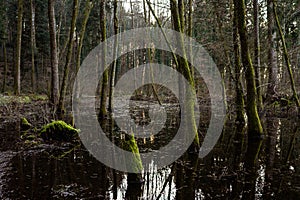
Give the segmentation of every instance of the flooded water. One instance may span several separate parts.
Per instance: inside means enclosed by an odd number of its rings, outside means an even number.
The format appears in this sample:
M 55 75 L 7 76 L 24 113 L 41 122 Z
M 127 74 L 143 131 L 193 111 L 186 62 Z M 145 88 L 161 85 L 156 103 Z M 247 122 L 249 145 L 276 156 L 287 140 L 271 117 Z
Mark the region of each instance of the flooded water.
M 263 140 L 247 140 L 244 130 L 238 127 L 229 119 L 226 124 L 221 138 L 211 153 L 203 159 L 199 159 L 197 155 L 187 153 L 170 165 L 158 170 L 151 164 L 148 171 L 137 175 L 120 172 L 105 166 L 98 161 L 83 147 L 68 151 L 75 146 L 71 144 L 41 144 L 27 148 L 21 148 L 16 145 L 20 136 L 20 131 L 17 125 L 10 122 L 2 122 L 0 129 L 1 140 L 0 153 L 0 199 L 116 199 L 120 200 L 127 199 L 160 199 L 164 200 L 173 199 L 183 200 L 188 199 L 299 199 L 300 193 L 300 132 L 298 119 L 280 118 L 268 116 L 264 121 L 266 136 Z M 152 149 L 157 149 L 169 141 L 178 126 L 179 120 L 168 115 L 164 131 L 150 138 L 138 140 L 141 153 Z M 178 115 L 178 106 L 166 111 Z

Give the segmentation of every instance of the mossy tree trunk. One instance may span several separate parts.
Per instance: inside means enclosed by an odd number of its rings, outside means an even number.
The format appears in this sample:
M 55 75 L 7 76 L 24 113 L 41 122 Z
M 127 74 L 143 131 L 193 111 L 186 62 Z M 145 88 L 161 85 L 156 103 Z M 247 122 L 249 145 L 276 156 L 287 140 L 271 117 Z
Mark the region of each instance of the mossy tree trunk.
M 260 119 L 258 115 L 256 98 L 257 97 L 254 68 L 252 63 L 248 47 L 247 32 L 246 25 L 246 21 L 245 16 L 246 18 L 245 1 L 243 0 L 234 0 L 234 8 L 236 15 L 238 23 L 238 28 L 241 46 L 241 57 L 242 63 L 246 71 L 247 98 L 246 109 L 247 114 L 248 118 L 248 132 L 249 138 L 256 137 L 260 137 L 263 133 L 263 131 Z
M 183 36 L 184 30 L 184 3 L 182 0 L 178 0 L 178 2 L 175 1 L 177 0 L 170 0 L 171 13 L 174 25 L 174 29 L 179 32 L 182 33 L 178 39 L 179 45 L 181 49 L 183 54 L 181 58 L 177 58 L 178 62 L 178 66 L 177 67 L 179 71 L 187 80 L 193 89 L 195 85 L 191 70 L 187 60 L 187 55 L 185 49 L 184 41 Z M 195 135 L 194 144 L 190 147 L 198 149 L 199 147 L 199 138 L 197 130 L 197 127 L 195 119 L 194 106 L 194 99 L 191 97 L 189 92 L 184 95 L 187 95 L 186 98 L 189 101 L 185 103 L 184 113 L 185 111 L 186 115 L 186 119 L 190 119 L 185 122 L 187 127 L 191 127 L 192 132 L 194 133 L 189 133 L 187 134 Z
M 17 30 L 16 49 L 15 69 L 14 84 L 14 92 L 16 95 L 20 95 L 20 74 L 21 56 L 22 37 L 22 31 L 23 13 L 23 0 L 18 0 L 18 15 L 17 26 Z
M 69 34 L 68 46 L 67 53 L 66 62 L 64 68 L 64 73 L 61 87 L 60 94 L 58 109 L 58 113 L 60 116 L 60 118 L 62 118 L 65 111 L 64 105 L 65 103 L 65 99 L 67 88 L 68 81 L 69 75 L 70 67 L 72 56 L 73 47 L 74 43 L 74 36 L 79 7 L 79 0 L 74 0 L 73 2 L 73 6 L 71 26 Z
M 48 0 L 48 12 L 49 24 L 50 44 L 51 65 L 51 91 L 50 98 L 54 112 L 56 110 L 58 104 L 59 96 L 59 85 L 58 66 L 58 59 L 57 48 L 56 29 L 55 11 L 54 8 L 55 4 L 55 0 Z
M 194 36 L 193 35 L 193 30 L 192 32 L 193 28 L 193 0 L 188 0 L 188 21 L 187 25 L 188 23 L 187 34 L 190 37 Z
M 107 114 L 106 104 L 107 100 L 108 79 L 108 70 L 106 70 L 103 72 L 102 81 L 101 93 L 100 110 L 99 117 L 102 118 L 104 118 Z M 100 3 L 100 19 L 101 37 L 101 42 L 104 42 L 106 39 L 106 15 L 105 8 L 106 2 L 105 0 L 101 0 Z M 101 66 L 104 70 L 106 67 L 106 49 L 105 45 L 103 45 L 101 62 Z
M 273 9 L 274 15 L 276 22 L 276 24 L 280 34 L 280 38 L 283 46 L 283 51 L 286 64 L 287 67 L 290 80 L 293 93 L 293 96 L 295 100 L 297 107 L 300 107 L 300 102 L 297 93 L 295 85 L 295 81 L 294 81 L 292 69 L 290 61 L 289 56 L 286 45 L 285 37 L 282 30 L 279 20 L 277 12 L 277 6 L 274 0 L 270 0 L 273 2 Z

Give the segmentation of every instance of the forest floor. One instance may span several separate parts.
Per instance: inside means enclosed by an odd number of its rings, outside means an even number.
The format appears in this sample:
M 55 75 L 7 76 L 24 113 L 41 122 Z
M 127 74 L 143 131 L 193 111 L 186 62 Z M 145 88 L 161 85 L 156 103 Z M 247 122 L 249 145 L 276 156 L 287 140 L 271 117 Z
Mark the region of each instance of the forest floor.
M 23 136 L 28 133 L 27 130 L 30 131 L 30 134 L 37 134 L 38 130 L 44 125 L 50 122 L 50 115 L 47 96 L 42 95 L 16 96 L 6 96 L 0 95 L 0 128 L 1 132 L 0 137 L 0 150 L 3 151 L 10 150 L 14 150 L 18 149 L 23 142 L 28 142 L 25 138 L 22 140 Z M 24 128 L 22 124 L 22 118 L 25 118 L 31 125 L 31 127 Z

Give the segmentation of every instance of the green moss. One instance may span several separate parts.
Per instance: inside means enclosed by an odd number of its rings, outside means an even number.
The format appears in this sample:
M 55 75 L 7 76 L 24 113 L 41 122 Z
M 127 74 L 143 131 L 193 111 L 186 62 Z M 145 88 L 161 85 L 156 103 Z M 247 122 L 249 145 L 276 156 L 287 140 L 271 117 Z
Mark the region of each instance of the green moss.
M 48 100 L 48 96 L 46 95 L 31 95 L 30 98 L 34 101 L 44 101 Z
M 21 96 L 21 98 L 20 96 L 18 100 L 19 102 L 20 103 L 31 103 L 32 100 L 31 99 L 29 96 Z
M 21 120 L 22 125 L 24 125 L 31 126 L 31 125 L 25 117 L 22 117 Z
M 23 130 L 27 130 L 31 128 L 32 126 L 25 117 L 22 117 L 20 123 L 21 129 Z
M 122 141 L 122 146 L 124 150 L 128 151 L 133 153 L 133 159 L 128 159 L 126 160 L 127 164 L 127 166 L 131 168 L 131 171 L 133 171 L 136 173 L 140 173 L 143 168 L 141 159 L 138 146 L 133 135 L 130 135 L 125 137 L 125 140 Z
M 290 100 L 285 98 L 281 98 L 280 101 L 280 106 L 282 107 L 289 106 L 292 104 L 292 100 L 291 102 Z
M 25 140 L 24 143 L 24 147 L 28 148 L 36 146 L 40 144 L 40 142 L 36 140 Z
M 2 105 L 6 105 L 11 103 L 24 104 L 31 103 L 33 101 L 44 101 L 48 99 L 49 98 L 45 95 L 37 95 L 23 96 L 5 95 L 0 95 L 0 106 Z
M 31 140 L 29 141 L 36 139 L 36 136 L 32 134 L 31 134 L 27 136 L 27 140 Z
M 64 122 L 64 121 L 59 120 L 57 121 L 53 121 L 50 123 L 42 127 L 42 128 L 40 132 L 40 136 L 46 141 L 56 140 L 57 141 L 64 141 L 68 142 L 70 141 L 78 134 L 79 130 Z

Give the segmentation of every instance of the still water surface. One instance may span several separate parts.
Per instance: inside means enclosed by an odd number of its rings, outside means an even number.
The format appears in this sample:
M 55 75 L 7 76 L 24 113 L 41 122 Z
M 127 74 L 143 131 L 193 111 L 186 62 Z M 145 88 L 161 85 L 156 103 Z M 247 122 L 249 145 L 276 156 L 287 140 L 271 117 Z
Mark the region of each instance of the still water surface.
M 252 141 L 248 144 L 243 132 L 229 119 L 226 124 L 223 134 L 214 150 L 203 159 L 199 159 L 195 154 L 186 154 L 170 165 L 158 171 L 154 165 L 150 165 L 150 172 L 144 173 L 137 176 L 117 171 L 105 166 L 90 155 L 88 151 L 83 148 L 78 148 L 62 157 L 58 158 L 73 147 L 69 144 L 41 144 L 37 146 L 23 149 L 16 148 L 16 144 L 20 135 L 18 126 L 14 123 L 8 121 L 1 124 L 0 131 L 1 138 L 0 157 L 0 199 L 130 199 L 160 199 L 164 200 L 171 199 L 294 199 L 298 199 L 300 195 L 300 134 L 298 130 L 299 123 L 296 119 L 269 117 L 264 120 L 264 125 L 268 135 L 261 141 Z M 178 121 L 168 114 L 168 129 L 150 138 L 137 140 L 142 152 L 157 148 L 158 143 L 167 143 L 172 135 L 170 131 L 176 129 Z M 170 110 L 171 113 L 179 114 L 176 110 Z M 238 142 L 244 137 L 244 143 Z M 255 156 L 260 147 L 259 156 Z

